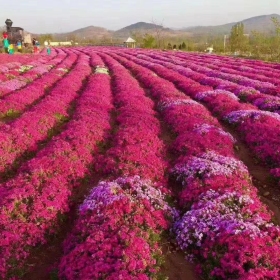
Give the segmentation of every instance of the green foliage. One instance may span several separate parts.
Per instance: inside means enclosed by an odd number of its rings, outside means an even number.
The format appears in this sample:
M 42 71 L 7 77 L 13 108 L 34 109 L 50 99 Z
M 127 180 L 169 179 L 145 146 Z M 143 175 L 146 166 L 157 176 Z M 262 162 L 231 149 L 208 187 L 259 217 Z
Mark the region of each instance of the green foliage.
M 0 114 L 0 118 L 4 121 L 10 121 L 15 119 L 19 117 L 21 113 L 19 111 L 12 109 L 10 109 L 4 113 Z
M 272 17 L 271 20 L 273 23 L 275 27 L 276 36 L 280 36 L 280 24 L 279 20 L 275 17 Z
M 45 34 L 43 35 L 39 35 L 41 36 L 37 37 L 37 39 L 41 45 L 43 45 L 45 41 L 53 41 L 53 37 L 52 34 Z
M 145 34 L 144 38 L 143 39 L 143 44 L 144 48 L 152 48 L 154 47 L 155 39 L 152 35 L 148 34 Z
M 242 23 L 238 23 L 232 27 L 230 36 L 229 40 L 230 40 L 231 51 L 233 52 L 238 51 L 245 51 L 249 48 L 247 48 L 248 44 L 248 38 L 245 36 L 244 31 L 244 24 Z
M 181 49 L 186 49 L 186 45 L 184 41 L 181 46 Z
M 69 120 L 68 116 L 63 115 L 59 113 L 55 113 L 54 116 L 59 123 L 63 123 Z

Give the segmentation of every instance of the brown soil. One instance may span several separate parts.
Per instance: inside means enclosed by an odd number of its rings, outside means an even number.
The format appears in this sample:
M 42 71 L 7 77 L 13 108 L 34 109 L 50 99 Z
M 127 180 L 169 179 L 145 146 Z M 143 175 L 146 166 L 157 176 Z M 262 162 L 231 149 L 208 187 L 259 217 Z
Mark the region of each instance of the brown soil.
M 227 125 L 223 125 L 224 129 L 234 136 L 237 141 L 236 148 L 235 152 L 237 157 L 244 162 L 248 169 L 250 174 L 252 177 L 252 181 L 255 187 L 258 187 L 259 195 L 263 203 L 265 203 L 268 207 L 275 215 L 275 222 L 280 225 L 280 189 L 276 182 L 272 178 L 269 172 L 270 169 L 266 166 L 262 165 L 256 158 L 253 154 L 242 141 L 240 137 L 236 131 L 232 128 Z
M 165 254 L 165 262 L 164 266 L 162 270 L 162 273 L 167 276 L 169 280 L 200 280 L 201 278 L 196 275 L 195 272 L 194 265 L 193 265 L 186 261 L 184 253 L 180 251 L 175 249 L 171 249 L 169 246 L 165 245 L 163 249 Z

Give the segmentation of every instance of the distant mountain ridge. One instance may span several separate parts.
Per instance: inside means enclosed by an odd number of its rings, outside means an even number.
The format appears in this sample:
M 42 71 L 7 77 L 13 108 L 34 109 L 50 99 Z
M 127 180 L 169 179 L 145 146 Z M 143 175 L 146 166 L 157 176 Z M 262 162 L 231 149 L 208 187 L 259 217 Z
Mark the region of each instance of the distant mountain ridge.
M 102 27 L 90 26 L 75 30 L 71 32 L 58 34 L 54 34 L 56 38 L 56 36 L 61 36 L 64 38 L 76 37 L 77 38 L 93 38 L 98 39 L 108 37 L 120 38 L 125 39 L 129 36 L 134 32 L 141 33 L 150 33 L 160 29 L 164 31 L 165 35 L 172 36 L 180 35 L 191 36 L 207 34 L 218 35 L 225 34 L 229 34 L 233 25 L 234 25 L 238 22 L 233 22 L 221 25 L 211 26 L 194 26 L 185 28 L 177 29 L 179 28 L 174 29 L 166 27 L 161 26 L 156 24 L 143 22 L 138 22 L 115 31 L 112 31 Z M 276 14 L 269 15 L 264 15 L 253 17 L 240 21 L 244 23 L 245 33 L 249 33 L 254 30 L 265 33 L 272 33 L 275 29 L 275 28 L 271 20 L 272 16 L 276 18 L 280 21 L 280 15 Z
M 101 38 L 105 36 L 111 36 L 112 32 L 112 31 L 107 30 L 106 28 L 94 26 L 89 26 L 84 28 L 78 29 L 68 33 L 70 37 L 73 36 L 81 38 L 86 38 L 90 37 Z
M 275 28 L 271 20 L 272 16 L 273 17 L 277 18 L 280 22 L 280 15 L 276 14 L 273 14 L 269 15 L 263 15 L 249 18 L 241 21 L 244 25 L 244 29 L 245 33 L 249 33 L 254 30 L 257 31 L 265 33 L 269 33 L 273 32 Z M 210 26 L 199 26 L 189 27 L 181 29 L 181 31 L 185 31 L 189 32 L 193 34 L 204 34 L 208 33 L 219 34 L 223 34 L 230 33 L 231 29 L 237 22 L 231 22 L 233 23 L 222 24 L 224 25 Z
M 121 35 L 129 36 L 131 33 L 132 32 L 146 32 L 157 29 L 161 29 L 167 32 L 171 32 L 175 31 L 169 28 L 166 28 L 156 24 L 143 22 L 138 22 L 134 24 L 132 24 L 116 31 L 113 33 L 120 36 Z

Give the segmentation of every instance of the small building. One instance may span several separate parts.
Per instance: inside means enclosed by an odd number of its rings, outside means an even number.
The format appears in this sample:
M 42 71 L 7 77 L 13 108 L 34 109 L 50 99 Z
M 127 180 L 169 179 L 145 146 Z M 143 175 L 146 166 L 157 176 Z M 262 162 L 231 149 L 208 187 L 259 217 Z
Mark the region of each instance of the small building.
M 204 51 L 207 53 L 211 54 L 213 51 L 214 50 L 213 47 L 209 47 Z
M 136 46 L 136 41 L 130 37 L 124 42 L 125 47 L 130 48 L 135 48 Z
M 52 46 L 71 46 L 72 44 L 72 42 L 71 41 L 68 41 L 64 42 L 49 42 L 49 45 Z

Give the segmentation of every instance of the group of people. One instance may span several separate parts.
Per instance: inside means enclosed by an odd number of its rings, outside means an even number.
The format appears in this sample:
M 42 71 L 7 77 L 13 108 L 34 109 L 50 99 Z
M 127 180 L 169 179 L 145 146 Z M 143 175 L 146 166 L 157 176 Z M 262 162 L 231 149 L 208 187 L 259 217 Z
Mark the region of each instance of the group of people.
M 15 50 L 14 48 L 14 44 L 11 44 L 8 39 L 8 35 L 7 32 L 4 32 L 3 35 L 3 41 L 4 49 L 5 53 L 14 54 Z M 18 52 L 22 52 L 22 43 L 19 39 L 16 44 L 16 45 Z
M 33 51 L 34 53 L 38 53 L 39 51 L 40 46 L 39 42 L 35 39 L 37 38 L 33 38 L 32 41 L 33 47 Z M 46 48 L 48 56 L 49 55 L 51 54 L 51 50 L 48 42 L 46 41 L 45 40 L 44 44 Z
M 22 51 L 22 41 L 20 40 L 19 39 L 15 45 L 9 42 L 8 35 L 8 33 L 7 32 L 3 32 L 3 45 L 5 53 L 12 54 L 14 54 L 15 50 L 15 46 L 17 49 L 17 51 L 21 53 Z M 35 39 L 37 38 L 33 38 L 32 41 L 33 49 L 33 53 L 38 53 L 40 48 L 40 45 L 38 40 Z M 51 49 L 48 42 L 45 42 L 45 46 L 47 51 L 47 54 L 50 55 L 51 53 Z

